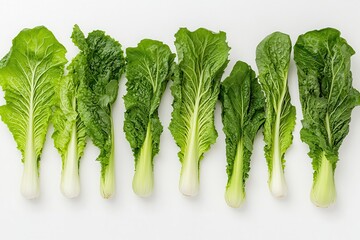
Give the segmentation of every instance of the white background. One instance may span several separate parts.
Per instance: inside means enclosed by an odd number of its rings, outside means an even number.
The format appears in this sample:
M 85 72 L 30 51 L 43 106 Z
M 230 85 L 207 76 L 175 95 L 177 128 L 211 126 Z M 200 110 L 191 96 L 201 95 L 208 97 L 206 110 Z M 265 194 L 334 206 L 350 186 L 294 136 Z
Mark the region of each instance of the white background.
M 172 96 L 167 88 L 160 107 L 160 118 L 164 126 L 164 131 L 161 137 L 161 150 L 155 159 L 155 187 L 153 197 L 142 199 L 133 194 L 131 186 L 134 166 L 132 152 L 122 130 L 124 106 L 122 97 L 125 93 L 125 77 L 121 81 L 119 96 L 114 108 L 116 159 L 116 197 L 110 200 L 103 200 L 99 193 L 99 180 L 100 164 L 95 161 L 99 151 L 89 142 L 81 162 L 81 197 L 71 200 L 63 197 L 59 189 L 61 161 L 50 136 L 54 130 L 50 128 L 41 161 L 41 197 L 35 201 L 24 200 L 19 190 L 23 166 L 20 161 L 21 156 L 7 127 L 0 122 L 0 239 L 146 239 L 347 239 L 360 239 L 360 123 L 360 108 L 354 109 L 349 133 L 340 150 L 340 160 L 335 173 L 338 197 L 335 205 L 327 209 L 320 209 L 312 205 L 309 196 L 312 180 L 311 161 L 307 155 L 308 147 L 299 140 L 300 121 L 302 117 L 299 99 L 295 66 L 292 59 L 289 77 L 289 83 L 292 102 L 297 107 L 297 123 L 294 133 L 294 141 L 286 156 L 286 176 L 289 192 L 285 199 L 274 199 L 268 191 L 267 180 L 267 168 L 264 157 L 262 135 L 258 134 L 255 143 L 250 175 L 247 184 L 247 201 L 243 208 L 235 210 L 228 207 L 224 200 L 224 191 L 227 178 L 225 171 L 225 146 L 220 115 L 220 103 L 216 108 L 215 119 L 219 137 L 201 163 L 201 183 L 199 196 L 192 198 L 183 197 L 178 190 L 180 163 L 177 157 L 178 150 L 167 127 L 170 121 Z M 67 56 L 69 60 L 78 52 L 70 40 L 73 24 L 77 23 L 85 33 L 95 29 L 102 29 L 119 41 L 124 47 L 134 46 L 143 38 L 161 39 L 175 51 L 173 44 L 175 32 L 181 27 L 187 27 L 192 30 L 202 26 L 215 31 L 222 30 L 226 32 L 231 49 L 229 66 L 223 76 L 227 76 L 235 62 L 240 59 L 249 63 L 255 68 L 255 47 L 267 35 L 278 30 L 289 34 L 294 44 L 298 35 L 310 30 L 331 26 L 338 28 L 353 47 L 360 52 L 360 5 L 358 1 L 328 1 L 324 0 L 272 1 L 261 0 L 245 1 L 206 0 L 200 1 L 188 0 L 166 1 L 157 0 L 143 1 L 130 0 L 126 1 L 91 0 L 77 1 L 50 1 L 32 0 L 19 2 L 0 0 L 0 55 L 4 56 L 11 47 L 11 41 L 22 28 L 46 25 L 68 49 Z M 360 53 L 352 58 L 354 86 L 360 89 Z M 4 103 L 1 92 L 0 103 Z

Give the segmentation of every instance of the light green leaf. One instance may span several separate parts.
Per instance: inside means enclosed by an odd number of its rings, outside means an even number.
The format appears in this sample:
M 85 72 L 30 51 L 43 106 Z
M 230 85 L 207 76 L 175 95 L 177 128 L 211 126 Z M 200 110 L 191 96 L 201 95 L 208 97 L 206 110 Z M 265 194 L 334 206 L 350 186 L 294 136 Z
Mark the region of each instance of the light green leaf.
M 216 140 L 217 134 L 214 124 L 214 110 L 220 89 L 220 79 L 228 62 L 229 47 L 226 42 L 226 36 L 225 32 L 215 33 L 202 28 L 192 32 L 182 27 L 175 35 L 176 39 L 175 44 L 177 50 L 179 63 L 171 90 L 174 97 L 172 119 L 169 128 L 177 144 L 180 148 L 179 157 L 182 164 L 182 170 L 180 182 L 180 190 L 186 195 L 194 195 L 198 193 L 199 179 L 199 164 L 204 154 Z
M 42 26 L 31 29 L 24 29 L 14 38 L 12 47 L 9 53 L 3 61 L 0 71 L 0 83 L 5 93 L 6 104 L 0 107 L 0 114 L 2 119 L 7 125 L 13 136 L 22 155 L 22 160 L 25 166 L 22 184 L 22 192 L 25 197 L 30 198 L 34 198 L 39 194 L 38 171 L 38 164 L 48 128 L 49 120 L 52 112 L 51 108 L 54 103 L 54 86 L 60 80 L 64 70 L 64 66 L 67 61 L 65 57 L 66 49 L 59 43 L 51 32 L 46 28 Z
M 78 113 L 77 101 L 77 94 L 81 78 L 85 76 L 84 72 L 85 62 L 81 55 L 79 55 L 73 59 L 71 63 L 68 67 L 68 72 L 67 76 L 64 76 L 55 87 L 55 99 L 56 101 L 54 113 L 52 119 L 54 130 L 53 137 L 55 146 L 61 155 L 62 159 L 62 170 L 61 189 L 64 195 L 71 198 L 78 195 L 80 191 L 79 166 L 79 162 L 84 150 L 86 143 L 86 133 L 84 125 Z

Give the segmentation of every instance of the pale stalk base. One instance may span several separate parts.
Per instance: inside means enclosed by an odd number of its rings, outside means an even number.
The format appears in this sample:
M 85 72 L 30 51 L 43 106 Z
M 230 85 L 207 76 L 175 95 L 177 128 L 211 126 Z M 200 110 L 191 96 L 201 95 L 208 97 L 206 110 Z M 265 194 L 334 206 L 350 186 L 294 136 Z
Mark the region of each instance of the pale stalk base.
M 284 172 L 282 164 L 282 159 L 280 149 L 279 137 L 279 133 L 277 132 L 275 133 L 274 144 L 274 149 L 272 163 L 272 168 L 270 178 L 268 182 L 269 188 L 273 196 L 277 198 L 282 198 L 286 196 L 287 194 L 287 185 L 285 179 Z M 277 122 L 277 127 L 279 124 L 277 120 Z
M 132 187 L 135 194 L 141 197 L 150 197 L 153 191 L 153 184 L 154 180 L 153 179 L 152 168 L 150 165 L 150 170 L 147 170 L 141 169 L 141 166 L 138 166 L 133 178 Z
M 310 196 L 311 200 L 316 206 L 324 208 L 328 207 L 335 202 L 336 198 L 336 190 L 335 186 L 333 169 L 331 163 L 327 160 L 325 156 L 323 155 L 319 172 L 318 173 L 315 181 L 312 188 Z
M 235 158 L 233 170 L 230 181 L 229 182 L 225 192 L 225 200 L 228 206 L 232 207 L 233 208 L 238 208 L 244 204 L 245 200 L 245 196 L 243 182 L 243 145 L 242 141 L 240 141 L 237 147 L 237 152 Z
M 194 113 L 191 117 L 190 125 L 189 134 L 187 142 L 187 147 L 184 153 L 184 157 L 182 161 L 182 165 L 179 184 L 179 189 L 182 194 L 186 196 L 196 196 L 199 191 L 199 159 L 201 155 L 199 151 L 199 139 L 198 118 L 199 98 L 197 98 L 194 109 Z
M 153 174 L 152 157 L 152 143 L 151 128 L 150 121 L 147 128 L 147 132 L 144 143 L 140 151 L 139 157 L 136 164 L 135 171 L 136 169 L 133 179 L 132 186 L 134 193 L 141 197 L 147 197 L 151 195 L 153 190 L 154 180 Z
M 112 197 L 115 192 L 115 166 L 114 160 L 115 162 L 114 155 L 114 134 L 113 121 L 111 116 L 111 141 L 112 139 L 111 153 L 109 158 L 109 162 L 105 170 L 104 176 L 101 176 L 100 183 L 100 192 L 103 198 L 108 199 Z
M 69 167 L 64 167 L 64 168 L 61 179 L 61 191 L 64 196 L 68 198 L 74 198 L 79 196 L 80 192 L 80 180 L 78 172 L 78 168 L 74 169 Z
M 282 159 L 280 139 L 281 112 L 282 111 L 278 111 L 277 113 L 275 125 L 275 129 L 273 137 L 273 142 L 272 165 L 270 178 L 268 182 L 269 188 L 273 196 L 277 198 L 284 198 L 287 194 L 287 187 L 284 175 L 284 170 L 282 164 Z M 286 93 L 286 89 L 285 87 L 283 93 L 282 91 L 281 99 L 277 108 L 278 109 L 282 108 L 283 99 Z M 284 80 L 286 86 L 287 82 L 287 76 Z
M 28 199 L 33 199 L 38 197 L 40 193 L 39 171 L 38 166 L 38 160 L 36 156 L 36 151 L 34 147 L 33 130 L 33 125 L 31 120 L 28 125 L 28 133 L 26 137 L 26 146 L 24 158 L 24 168 L 21 183 L 21 192 L 24 197 Z M 29 117 L 32 119 L 32 116 Z
M 25 159 L 24 165 L 24 169 L 22 177 L 21 186 L 21 192 L 24 197 L 28 199 L 33 199 L 38 197 L 40 193 L 40 186 L 38 168 L 36 159 Z
M 113 195 L 115 191 L 115 178 L 114 167 L 110 166 L 110 163 L 107 167 L 104 178 L 102 176 L 101 179 L 100 188 L 100 192 L 103 198 L 108 199 L 110 199 Z
M 198 161 L 194 159 L 189 159 L 190 161 L 185 162 L 182 164 L 181 173 L 179 184 L 179 189 L 181 193 L 187 196 L 195 196 L 198 194 L 199 190 L 199 170 Z
M 274 171 L 273 169 L 271 180 L 270 178 L 269 183 L 269 188 L 273 196 L 277 198 L 281 198 L 286 197 L 287 193 L 287 186 L 285 180 L 284 173 L 281 166 L 279 167 L 281 168 Z
M 69 198 L 73 198 L 77 197 L 80 193 L 80 188 L 79 165 L 79 159 L 77 153 L 77 133 L 76 124 L 73 125 L 71 138 L 68 147 L 66 158 L 64 160 L 61 178 L 61 191 L 65 197 Z
M 230 186 L 226 189 L 225 194 L 225 200 L 228 206 L 232 207 L 233 208 L 238 208 L 242 206 L 244 204 L 245 200 L 245 195 L 242 189 L 243 188 L 236 185 L 237 184 L 231 185 L 230 183 Z

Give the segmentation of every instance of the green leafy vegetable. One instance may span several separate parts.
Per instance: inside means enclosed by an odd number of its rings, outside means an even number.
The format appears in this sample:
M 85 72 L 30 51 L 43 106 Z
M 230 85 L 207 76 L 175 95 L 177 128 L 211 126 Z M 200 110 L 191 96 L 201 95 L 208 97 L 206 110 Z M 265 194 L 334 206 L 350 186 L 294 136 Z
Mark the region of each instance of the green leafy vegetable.
M 222 103 L 222 115 L 223 129 L 226 136 L 226 146 L 227 166 L 228 182 L 226 188 L 225 198 L 228 205 L 235 208 L 241 206 L 245 199 L 245 184 L 250 168 L 250 159 L 252 152 L 254 139 L 259 129 L 265 121 L 265 99 L 259 83 L 258 82 L 255 73 L 248 64 L 238 61 L 235 65 L 229 77 L 224 80 L 221 85 L 220 99 Z
M 47 28 L 42 26 L 31 29 L 23 29 L 13 40 L 13 44 L 10 51 L 1 62 L 0 75 L 0 83 L 5 93 L 6 105 L 0 106 L 0 114 L 2 119 L 7 125 L 13 135 L 18 147 L 22 154 L 22 160 L 24 164 L 24 170 L 21 185 L 21 191 L 24 197 L 29 198 L 36 198 L 39 194 L 39 161 L 46 135 L 54 101 L 54 85 L 62 78 L 64 66 L 67 61 L 65 57 L 66 49 L 58 42 L 54 36 Z
M 124 97 L 125 105 L 126 109 L 124 127 L 124 131 L 133 151 L 135 159 L 135 174 L 133 180 L 133 190 L 137 195 L 145 197 L 151 195 L 153 188 L 153 157 L 159 152 L 160 136 L 163 129 L 158 116 L 158 108 L 164 91 L 171 74 L 171 67 L 173 66 L 175 55 L 171 53 L 170 48 L 161 42 L 153 40 L 145 39 L 140 42 L 136 48 L 126 48 L 127 61 L 126 76 L 128 80 L 126 84 L 127 88 L 127 93 Z
M 83 153 L 86 143 L 86 133 L 84 125 L 80 118 L 77 105 L 78 101 L 77 96 L 80 82 L 80 78 L 85 76 L 84 70 L 85 60 L 83 56 L 79 55 L 73 59 L 71 64 L 68 67 L 68 75 L 63 77 L 58 83 L 55 88 L 56 104 L 56 108 L 53 115 L 52 120 L 54 127 L 53 137 L 55 145 L 62 157 L 62 165 L 61 188 L 63 195 L 70 198 L 78 196 L 80 191 L 79 166 L 79 161 Z
M 309 155 L 312 159 L 312 163 L 314 171 L 313 185 L 311 193 L 311 199 L 316 206 L 326 207 L 333 203 L 336 197 L 336 193 L 334 179 L 334 172 L 339 156 L 338 152 L 342 142 L 348 133 L 352 109 L 359 104 L 360 95 L 358 91 L 352 87 L 352 75 L 350 69 L 351 62 L 350 59 L 355 52 L 340 35 L 338 30 L 330 28 L 326 29 L 311 31 L 299 36 L 294 48 L 294 57 L 298 71 L 300 97 L 303 115 L 301 135 L 302 141 L 308 144 L 310 149 Z
M 256 53 L 256 61 L 259 71 L 259 80 L 265 94 L 266 102 L 266 118 L 264 126 L 265 154 L 269 171 L 269 186 L 270 190 L 275 197 L 282 197 L 286 195 L 287 189 L 284 174 L 285 159 L 284 158 L 285 153 L 291 144 L 293 138 L 292 134 L 295 124 L 296 112 L 295 108 L 291 103 L 290 95 L 288 89 L 288 75 L 291 47 L 291 41 L 289 36 L 279 32 L 275 32 L 268 36 L 257 46 Z
M 102 169 L 101 174 L 101 183 L 100 187 L 101 193 L 104 198 L 110 198 L 113 194 L 115 190 L 114 147 L 114 143 L 113 122 L 111 112 L 111 107 L 117 97 L 119 81 L 124 70 L 125 62 L 122 49 L 120 44 L 102 31 L 92 31 L 86 38 L 77 25 L 75 25 L 72 36 L 74 43 L 78 46 L 81 51 L 78 56 L 84 59 L 84 69 L 83 76 L 80 77 L 80 84 L 78 88 L 78 110 L 85 127 L 87 135 L 91 138 L 92 142 L 100 149 L 100 154 L 97 159 L 101 164 Z
M 180 148 L 179 157 L 182 165 L 179 188 L 183 194 L 192 196 L 198 194 L 199 182 L 199 171 L 200 161 L 205 153 L 216 140 L 217 134 L 214 124 L 214 110 L 220 89 L 220 79 L 228 62 L 228 54 L 230 49 L 226 42 L 226 36 L 225 32 L 215 33 L 202 28 L 192 32 L 182 27 L 175 35 L 176 39 L 175 44 L 177 50 L 179 63 L 171 90 L 174 97 L 172 119 L 169 128 L 177 144 Z

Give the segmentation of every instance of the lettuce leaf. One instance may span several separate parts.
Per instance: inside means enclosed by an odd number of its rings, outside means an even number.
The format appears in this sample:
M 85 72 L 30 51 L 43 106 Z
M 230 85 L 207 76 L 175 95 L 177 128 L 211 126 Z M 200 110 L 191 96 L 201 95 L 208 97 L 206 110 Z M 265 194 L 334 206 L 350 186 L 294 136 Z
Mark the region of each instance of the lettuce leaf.
M 296 111 L 295 107 L 292 105 L 288 88 L 288 76 L 291 48 L 291 41 L 289 36 L 283 33 L 275 32 L 266 37 L 257 47 L 256 52 L 256 61 L 259 71 L 259 80 L 266 97 L 266 118 L 264 126 L 265 154 L 269 171 L 269 187 L 272 194 L 276 197 L 282 197 L 286 195 L 287 191 L 284 175 L 284 171 L 285 161 L 284 157 L 286 150 L 290 147 L 293 138 L 292 134 L 295 125 Z
M 258 131 L 263 124 L 265 119 L 265 98 L 254 72 L 249 65 L 244 62 L 238 61 L 235 65 L 229 77 L 224 80 L 221 85 L 220 99 L 222 103 L 222 114 L 223 130 L 226 136 L 226 146 L 227 168 L 228 180 L 226 188 L 225 198 L 228 205 L 235 208 L 240 207 L 245 199 L 245 183 L 250 171 L 250 160 L 252 152 L 254 139 Z
M 55 146 L 61 155 L 62 159 L 62 165 L 61 188 L 63 194 L 67 197 L 72 198 L 78 196 L 80 191 L 79 166 L 79 162 L 84 150 L 86 143 L 86 132 L 84 124 L 80 118 L 78 111 L 78 102 L 77 95 L 81 78 L 85 76 L 84 72 L 85 70 L 85 63 L 83 57 L 80 55 L 73 59 L 71 63 L 68 67 L 68 74 L 61 79 L 55 87 L 55 100 L 56 98 L 55 110 L 52 119 L 54 130 L 53 137 Z
M 31 29 L 24 29 L 13 39 L 12 46 L 10 51 L 1 62 L 0 75 L 0 84 L 5 92 L 5 96 L 6 104 L 0 107 L 0 114 L 2 119 L 12 133 L 18 148 L 22 154 L 22 160 L 24 164 L 24 170 L 21 185 L 21 191 L 24 197 L 29 198 L 36 198 L 39 194 L 39 162 L 48 127 L 54 101 L 54 87 L 63 75 L 64 67 L 67 61 L 65 57 L 66 49 L 60 44 L 52 33 L 46 27 L 41 26 Z
M 185 28 L 181 28 L 175 35 L 175 45 L 177 50 L 179 63 L 175 75 L 171 89 L 174 99 L 173 106 L 172 119 L 169 128 L 177 144 L 180 148 L 179 157 L 182 165 L 179 188 L 183 194 L 192 196 L 198 194 L 199 182 L 199 165 L 204 153 L 209 149 L 211 144 L 215 143 L 217 136 L 214 124 L 214 111 L 220 89 L 220 79 L 228 62 L 229 47 L 226 41 L 226 35 L 224 32 L 214 33 L 208 30 L 201 28 L 193 32 Z
M 162 95 L 170 78 L 174 61 L 175 55 L 171 53 L 170 48 L 161 42 L 144 38 L 135 48 L 127 48 L 126 52 L 127 58 L 127 66 L 126 70 L 127 84 L 127 93 L 124 97 L 126 110 L 125 114 L 124 131 L 133 151 L 135 159 L 135 174 L 133 180 L 133 189 L 136 194 L 143 197 L 149 196 L 152 192 L 153 188 L 153 157 L 159 152 L 160 136 L 163 129 L 158 116 L 158 109 Z
M 301 140 L 309 145 L 310 150 L 309 155 L 312 159 L 312 163 L 314 171 L 313 187 L 311 193 L 311 198 L 314 204 L 321 207 L 327 207 L 335 201 L 336 195 L 334 176 L 334 172 L 339 156 L 339 149 L 344 139 L 349 131 L 349 125 L 353 108 L 359 104 L 360 95 L 358 91 L 352 87 L 351 57 L 355 52 L 342 36 L 341 38 L 338 30 L 331 28 L 326 28 L 321 30 L 311 31 L 299 36 L 294 48 L 294 58 L 297 66 L 299 82 L 299 89 L 303 115 L 301 134 Z
M 102 31 L 97 30 L 89 33 L 87 38 L 75 24 L 72 36 L 74 43 L 78 46 L 81 51 L 79 54 L 84 60 L 85 69 L 81 78 L 80 76 L 80 84 L 78 90 L 78 111 L 86 129 L 86 133 L 100 150 L 100 154 L 97 159 L 101 164 L 101 183 L 100 187 L 101 193 L 104 198 L 109 198 L 113 195 L 115 188 L 114 155 L 114 144 L 113 121 L 111 113 L 111 107 L 117 97 L 119 80 L 125 69 L 125 61 L 120 43 L 113 39 Z

